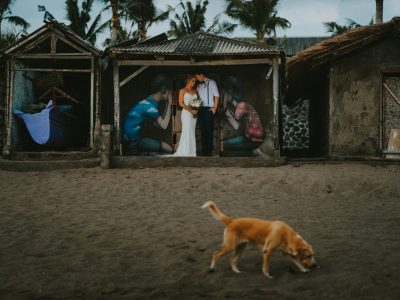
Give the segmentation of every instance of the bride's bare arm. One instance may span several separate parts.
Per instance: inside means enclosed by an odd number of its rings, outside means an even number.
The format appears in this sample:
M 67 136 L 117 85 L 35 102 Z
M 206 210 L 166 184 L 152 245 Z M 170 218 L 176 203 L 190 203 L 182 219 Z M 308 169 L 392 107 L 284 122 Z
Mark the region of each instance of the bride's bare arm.
M 186 106 L 184 102 L 184 96 L 185 92 L 182 88 L 179 92 L 179 96 L 178 101 L 179 105 L 184 109 L 193 114 L 193 113 L 197 112 L 197 111 L 189 109 L 190 108 Z

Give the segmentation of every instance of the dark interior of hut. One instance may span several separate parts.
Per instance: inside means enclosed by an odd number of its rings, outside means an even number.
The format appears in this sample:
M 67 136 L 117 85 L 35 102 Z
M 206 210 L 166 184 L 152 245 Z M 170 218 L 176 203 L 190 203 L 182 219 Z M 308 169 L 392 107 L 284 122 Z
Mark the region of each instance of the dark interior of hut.
M 26 70 L 15 72 L 14 82 L 13 103 L 14 120 L 12 129 L 13 139 L 13 148 L 17 151 L 44 151 L 55 150 L 66 151 L 75 150 L 80 151 L 87 150 L 90 145 L 89 137 L 90 125 L 90 86 L 90 73 L 53 71 L 49 72 L 39 72 L 34 70 L 40 68 L 61 70 L 65 69 L 70 70 L 90 69 L 90 60 L 59 60 L 35 59 L 17 61 L 17 66 Z M 25 86 L 25 90 L 20 90 L 18 86 Z

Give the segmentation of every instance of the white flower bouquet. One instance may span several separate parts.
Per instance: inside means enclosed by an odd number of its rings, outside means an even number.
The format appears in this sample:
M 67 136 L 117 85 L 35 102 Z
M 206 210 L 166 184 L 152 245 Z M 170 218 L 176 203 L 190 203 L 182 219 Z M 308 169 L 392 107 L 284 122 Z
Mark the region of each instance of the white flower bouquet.
M 197 110 L 201 107 L 202 103 L 202 101 L 203 100 L 195 98 L 197 99 L 192 99 L 189 101 L 189 105 L 188 106 L 190 109 Z
M 191 99 L 188 104 L 189 109 L 194 110 L 199 110 L 199 109 L 202 105 L 202 100 L 197 98 L 193 98 L 195 99 Z M 197 118 L 197 114 L 193 114 L 193 117 L 196 118 Z

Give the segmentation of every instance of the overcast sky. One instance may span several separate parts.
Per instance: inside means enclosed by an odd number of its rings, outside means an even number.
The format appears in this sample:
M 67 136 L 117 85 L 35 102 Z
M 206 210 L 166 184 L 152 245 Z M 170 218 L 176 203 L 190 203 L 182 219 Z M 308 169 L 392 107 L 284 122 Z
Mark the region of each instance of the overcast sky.
M 334 21 L 342 25 L 346 24 L 346 18 L 352 19 L 358 23 L 363 25 L 369 23 L 371 19 L 375 17 L 375 0 L 280 0 L 278 7 L 278 15 L 287 19 L 291 22 L 292 27 L 284 31 L 277 32 L 279 36 L 285 35 L 290 37 L 313 36 L 328 36 L 322 22 Z M 12 10 L 13 14 L 18 15 L 25 18 L 31 25 L 29 32 L 33 31 L 43 25 L 43 12 L 38 12 L 37 5 L 44 5 L 60 21 L 68 23 L 63 17 L 65 13 L 65 0 L 16 0 L 15 4 Z M 400 0 L 384 0 L 384 11 L 383 16 L 384 22 L 391 20 L 395 16 L 400 16 Z M 214 16 L 224 10 L 225 4 L 225 0 L 209 0 L 208 11 L 206 16 L 210 24 Z M 161 24 L 157 24 L 152 26 L 149 31 L 150 36 L 161 33 L 169 29 L 169 22 L 167 21 Z M 160 10 L 166 9 L 167 4 L 175 6 L 180 0 L 154 0 Z M 232 36 L 237 37 L 253 36 L 253 32 L 237 28 Z M 111 17 L 111 12 L 107 12 L 103 13 L 103 20 Z M 100 11 L 101 5 L 96 3 L 95 15 Z M 198 0 L 191 0 L 194 3 Z

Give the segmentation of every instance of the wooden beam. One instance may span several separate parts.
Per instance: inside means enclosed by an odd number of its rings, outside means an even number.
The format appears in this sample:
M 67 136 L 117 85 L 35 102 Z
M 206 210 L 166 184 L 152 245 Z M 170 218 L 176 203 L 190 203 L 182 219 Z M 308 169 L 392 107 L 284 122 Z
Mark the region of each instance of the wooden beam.
M 61 72 L 65 72 L 84 73 L 89 73 L 93 70 L 89 69 L 54 69 L 36 68 L 14 68 L 11 70 L 16 71 L 28 71 L 47 72 L 57 72 L 55 71 Z
M 34 40 L 30 43 L 26 45 L 25 46 L 22 52 L 24 53 L 38 46 L 39 44 L 48 39 L 51 39 L 51 33 L 48 33 L 44 35 L 43 36 L 38 38 L 39 39 Z
M 14 57 L 17 59 L 89 59 L 93 56 L 91 53 L 87 52 L 85 53 L 61 53 L 63 54 L 56 53 L 52 54 L 50 53 L 46 54 L 44 53 L 36 54 L 38 53 L 32 54 L 25 53 L 23 54 L 15 54 L 9 55 Z
M 141 67 L 136 71 L 123 80 L 119 85 L 121 87 L 138 75 L 145 70 L 151 66 L 143 66 Z
M 52 32 L 51 35 L 51 53 L 54 54 L 58 51 L 56 51 L 57 38 L 54 32 Z
M 383 83 L 383 85 L 385 88 L 397 102 L 400 106 L 400 101 L 390 88 L 388 87 L 386 83 Z
M 26 44 L 32 40 L 33 40 L 39 35 L 43 32 L 47 30 L 47 28 L 42 28 L 42 30 L 40 30 L 34 34 L 33 33 L 30 37 L 29 35 L 14 46 L 8 49 L 3 53 L 6 54 L 6 55 L 10 53 L 21 46 L 25 44 Z
M 198 61 L 194 62 L 190 60 L 186 61 L 176 61 L 146 60 L 125 60 L 119 61 L 119 66 L 133 66 L 137 65 L 146 66 L 211 66 L 234 65 L 240 65 L 263 64 L 267 64 L 272 65 L 274 61 L 268 58 L 264 58 L 262 59 L 250 59 L 226 60 L 204 61 Z
M 8 111 L 8 115 L 7 134 L 7 138 L 6 147 L 10 150 L 11 150 L 12 140 L 12 126 L 13 116 L 12 112 L 13 104 L 13 100 L 14 80 L 14 71 L 13 71 L 15 64 L 15 60 L 11 58 L 11 63 L 9 72 L 10 76 L 9 81 L 10 79 L 9 88 Z
M 94 125 L 94 83 L 95 85 L 94 78 L 94 59 L 92 56 L 91 62 L 91 66 L 90 83 L 90 146 L 92 149 L 93 145 L 93 141 Z
M 274 154 L 279 154 L 280 145 L 279 144 L 279 78 L 279 62 L 278 58 L 274 58 L 272 68 L 273 68 L 272 73 L 273 71 L 273 114 L 274 122 L 273 126 L 274 144 L 274 150 L 277 152 Z
M 115 152 L 122 154 L 121 139 L 120 118 L 120 96 L 119 75 L 119 63 L 118 61 L 114 61 L 113 66 L 113 76 L 114 98 L 114 148 Z

